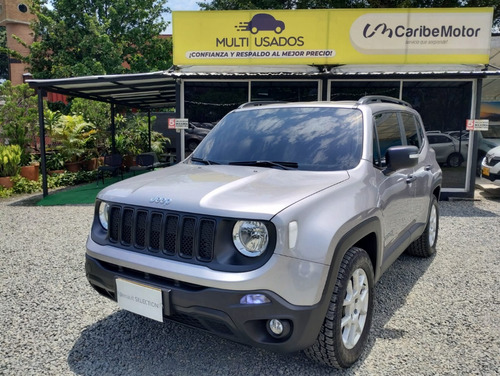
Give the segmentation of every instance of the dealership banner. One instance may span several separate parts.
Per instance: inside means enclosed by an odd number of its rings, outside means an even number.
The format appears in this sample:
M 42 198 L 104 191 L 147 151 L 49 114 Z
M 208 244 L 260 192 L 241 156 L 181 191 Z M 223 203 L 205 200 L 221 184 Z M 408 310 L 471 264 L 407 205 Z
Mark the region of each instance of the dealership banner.
M 487 64 L 489 60 L 490 39 L 493 13 L 493 8 L 444 8 L 406 9 L 265 10 L 243 11 L 173 11 L 173 57 L 175 65 L 228 65 L 355 64 Z

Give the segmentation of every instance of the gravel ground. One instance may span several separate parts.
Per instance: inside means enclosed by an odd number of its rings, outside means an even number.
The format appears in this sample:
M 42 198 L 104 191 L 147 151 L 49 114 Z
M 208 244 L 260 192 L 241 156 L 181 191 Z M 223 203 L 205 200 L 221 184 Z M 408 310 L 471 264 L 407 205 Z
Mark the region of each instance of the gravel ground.
M 302 353 L 281 355 L 247 347 L 172 323 L 161 324 L 117 309 L 116 304 L 98 295 L 87 283 L 84 271 L 85 244 L 93 211 L 92 206 L 38 207 L 20 205 L 17 199 L 0 199 L 0 375 L 303 375 L 496 375 L 500 374 L 500 200 L 481 198 L 475 201 L 441 202 L 440 232 L 437 255 L 430 259 L 418 259 L 403 255 L 386 273 L 376 286 L 375 311 L 371 335 L 364 356 L 351 369 L 342 372 L 326 368 L 309 361 Z

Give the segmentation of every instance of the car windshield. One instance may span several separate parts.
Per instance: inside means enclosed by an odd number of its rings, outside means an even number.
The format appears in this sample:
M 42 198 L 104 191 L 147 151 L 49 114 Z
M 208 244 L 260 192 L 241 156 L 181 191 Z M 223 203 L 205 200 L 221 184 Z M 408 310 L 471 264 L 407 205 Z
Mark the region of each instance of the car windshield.
M 249 165 L 273 168 L 323 171 L 347 170 L 356 167 L 361 159 L 363 130 L 361 111 L 354 109 L 319 107 L 292 107 L 263 109 L 261 106 L 258 110 L 236 111 L 229 114 L 211 131 L 195 151 L 191 160 L 194 163 Z

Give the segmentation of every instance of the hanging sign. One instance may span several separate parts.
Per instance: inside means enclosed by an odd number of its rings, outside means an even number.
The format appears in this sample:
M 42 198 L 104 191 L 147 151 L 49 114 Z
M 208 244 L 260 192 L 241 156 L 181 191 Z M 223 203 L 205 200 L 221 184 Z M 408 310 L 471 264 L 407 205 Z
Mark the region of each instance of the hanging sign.
M 175 65 L 226 65 L 355 64 L 487 64 L 489 60 L 490 39 L 494 8 L 400 8 L 394 9 L 265 10 L 219 11 L 173 11 L 173 59 Z
M 468 119 L 466 122 L 466 130 L 471 131 L 488 131 L 489 129 L 489 120 L 487 119 Z
M 182 118 L 168 118 L 168 129 L 178 129 L 176 130 L 183 129 L 188 129 L 188 125 L 189 125 L 188 119 Z

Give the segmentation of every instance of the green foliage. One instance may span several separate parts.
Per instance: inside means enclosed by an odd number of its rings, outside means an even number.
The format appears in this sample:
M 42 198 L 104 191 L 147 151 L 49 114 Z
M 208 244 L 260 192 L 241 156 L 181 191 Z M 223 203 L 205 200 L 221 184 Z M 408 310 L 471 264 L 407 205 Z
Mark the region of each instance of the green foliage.
M 95 156 L 95 137 L 96 131 L 94 128 L 93 124 L 86 122 L 82 115 L 62 115 L 52 129 L 52 135 L 55 140 L 60 143 L 59 150 L 66 162 L 76 162 L 82 160 L 85 154 Z
M 93 125 L 96 131 L 95 138 L 95 147 L 97 150 L 97 154 L 102 154 L 105 148 L 107 139 L 109 138 L 109 133 L 108 129 L 110 124 L 110 105 L 106 103 L 94 101 L 82 98 L 74 98 L 71 103 L 71 112 L 76 115 L 81 115 L 85 121 Z
M 8 79 L 8 56 L 5 52 L 3 53 L 0 52 L 0 79 Z M 5 26 L 1 26 L 0 29 L 0 47 L 6 48 L 6 30 Z
M 455 0 L 370 0 L 366 1 L 358 0 L 259 0 L 213 0 L 198 2 L 198 4 L 202 10 L 230 10 L 253 9 L 326 9 L 349 8 L 445 8 L 468 7 L 495 7 L 494 11 L 493 26 L 499 27 L 500 23 L 500 4 L 499 0 L 473 0 L 469 1 Z
M 33 181 L 25 178 L 21 176 L 17 176 L 13 178 L 12 179 L 13 182 L 12 193 L 18 193 L 16 194 L 25 193 L 33 193 L 38 192 L 42 190 L 42 184 L 40 179 L 37 181 Z
M 3 186 L 0 186 L 0 198 L 5 198 L 9 197 L 13 194 L 13 190 L 11 189 L 4 188 Z
M 64 169 L 65 158 L 61 153 L 57 152 L 53 152 L 46 155 L 46 169 L 49 171 L 59 170 Z
M 150 151 L 149 148 L 148 117 L 140 114 L 137 114 L 129 117 L 117 127 L 117 130 L 115 139 L 117 152 L 122 155 L 136 155 L 141 153 Z M 151 134 L 151 151 L 155 152 L 159 154 L 163 152 L 164 147 L 168 139 L 158 132 L 152 131 Z M 152 124 L 156 118 L 152 116 L 151 120 Z
M 0 87 L 0 94 L 4 97 L 5 103 L 0 109 L 0 137 L 8 140 L 10 144 L 15 144 L 20 146 L 22 151 L 21 164 L 26 165 L 30 160 L 30 145 L 36 145 L 36 138 L 38 134 L 38 117 L 37 98 L 33 89 L 29 88 L 28 84 L 24 84 L 13 86 L 10 81 L 5 81 Z
M 162 18 L 162 13 L 170 10 L 165 5 L 167 0 L 53 0 L 50 8 L 46 6 L 44 0 L 34 0 L 32 8 L 38 19 L 32 25 L 36 41 L 29 48 L 31 53 L 23 60 L 31 66 L 31 72 L 35 78 L 52 78 L 132 72 L 142 72 L 168 69 L 171 65 L 171 40 L 160 38 L 160 34 L 168 25 Z
M 52 189 L 60 187 L 71 186 L 85 183 L 94 182 L 97 180 L 97 170 L 93 171 L 79 171 L 74 173 L 70 172 L 66 172 L 59 174 L 55 174 L 48 177 L 48 188 Z
M 21 148 L 17 145 L 0 145 L 0 177 L 14 176 L 18 173 L 19 165 L 21 161 Z

